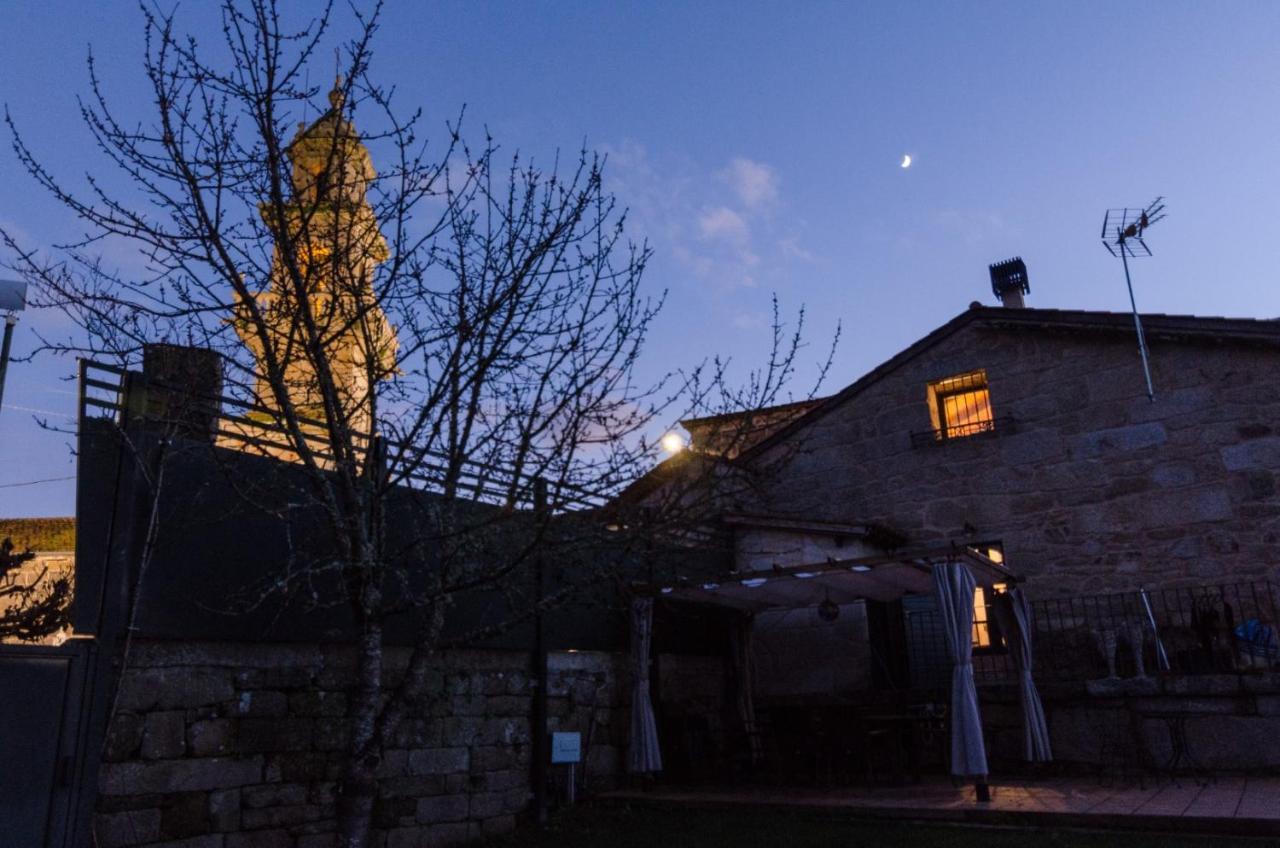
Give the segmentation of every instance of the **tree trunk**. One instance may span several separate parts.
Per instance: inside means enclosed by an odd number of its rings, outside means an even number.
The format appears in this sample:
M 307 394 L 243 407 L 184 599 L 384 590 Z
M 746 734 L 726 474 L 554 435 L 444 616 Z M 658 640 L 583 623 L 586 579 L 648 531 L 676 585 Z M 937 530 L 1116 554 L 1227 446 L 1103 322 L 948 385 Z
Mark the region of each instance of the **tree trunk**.
M 348 756 L 341 779 L 338 812 L 340 844 L 343 848 L 365 848 L 369 845 L 373 808 L 377 792 L 376 772 L 380 759 L 376 736 L 377 719 L 380 705 L 383 662 L 382 626 L 379 620 L 367 621 L 360 640 L 357 667 L 357 684 L 351 716 Z

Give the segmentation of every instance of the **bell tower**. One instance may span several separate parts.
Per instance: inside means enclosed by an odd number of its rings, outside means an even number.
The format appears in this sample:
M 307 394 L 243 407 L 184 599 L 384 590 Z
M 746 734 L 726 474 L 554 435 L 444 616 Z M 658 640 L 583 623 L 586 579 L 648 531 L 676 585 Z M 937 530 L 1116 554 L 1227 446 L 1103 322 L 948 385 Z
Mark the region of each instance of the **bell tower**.
M 267 379 L 269 355 L 282 366 L 289 400 L 300 416 L 323 422 L 329 419 L 320 382 L 326 365 L 341 409 L 352 429 L 361 434 L 371 432 L 375 384 L 394 373 L 397 337 L 378 301 L 373 279 L 377 266 L 390 255 L 366 193 L 376 175 L 369 153 L 345 112 L 340 79 L 329 96 L 330 109 L 310 125 L 302 124 L 286 151 L 290 164 L 290 196 L 283 205 L 262 202 L 259 211 L 275 239 L 269 285 L 256 299 L 267 329 L 265 336 L 250 322 L 248 305 L 240 304 L 234 321 L 237 332 L 259 362 L 256 395 L 259 404 L 274 409 L 277 400 Z

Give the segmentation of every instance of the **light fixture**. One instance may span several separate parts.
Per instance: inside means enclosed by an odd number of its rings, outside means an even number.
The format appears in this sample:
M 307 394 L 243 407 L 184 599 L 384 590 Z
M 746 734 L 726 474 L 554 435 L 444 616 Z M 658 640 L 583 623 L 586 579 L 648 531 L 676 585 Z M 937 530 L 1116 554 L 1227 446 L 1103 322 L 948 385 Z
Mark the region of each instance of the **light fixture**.
M 0 400 L 2 398 L 14 327 L 17 322 L 17 312 L 24 310 L 26 306 L 27 283 L 20 281 L 0 280 L 0 311 L 3 315 L 4 320 L 3 341 L 0 345 Z
M 685 449 L 686 445 L 684 438 L 678 433 L 673 431 L 669 431 L 662 436 L 660 443 L 663 450 L 670 455 L 674 455 Z

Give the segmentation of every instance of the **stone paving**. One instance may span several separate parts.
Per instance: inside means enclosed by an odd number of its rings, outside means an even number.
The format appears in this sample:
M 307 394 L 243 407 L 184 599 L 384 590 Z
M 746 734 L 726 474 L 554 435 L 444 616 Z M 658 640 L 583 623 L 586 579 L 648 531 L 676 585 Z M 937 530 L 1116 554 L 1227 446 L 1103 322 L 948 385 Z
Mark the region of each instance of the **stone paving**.
M 624 791 L 607 794 L 606 799 L 689 806 L 758 806 L 803 809 L 875 817 L 967 821 L 978 823 L 1109 828 L 1132 828 L 1244 835 L 1280 835 L 1280 776 L 1219 776 L 1204 783 L 1185 778 L 1140 784 L 1116 782 L 1109 785 L 1088 778 L 1053 778 L 991 783 L 991 803 L 977 803 L 973 785 L 955 786 L 947 780 L 932 780 L 907 786 L 866 788 L 708 787 L 659 787 L 644 791 Z

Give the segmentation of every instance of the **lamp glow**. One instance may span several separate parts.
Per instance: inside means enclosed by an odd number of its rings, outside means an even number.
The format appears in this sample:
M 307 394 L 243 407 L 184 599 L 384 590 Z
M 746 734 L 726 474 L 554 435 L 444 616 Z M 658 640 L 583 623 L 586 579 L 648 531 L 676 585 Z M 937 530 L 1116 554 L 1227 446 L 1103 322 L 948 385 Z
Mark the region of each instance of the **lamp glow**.
M 669 454 L 675 455 L 685 449 L 686 445 L 682 436 L 675 432 L 668 432 L 662 436 L 660 443 L 663 450 Z

